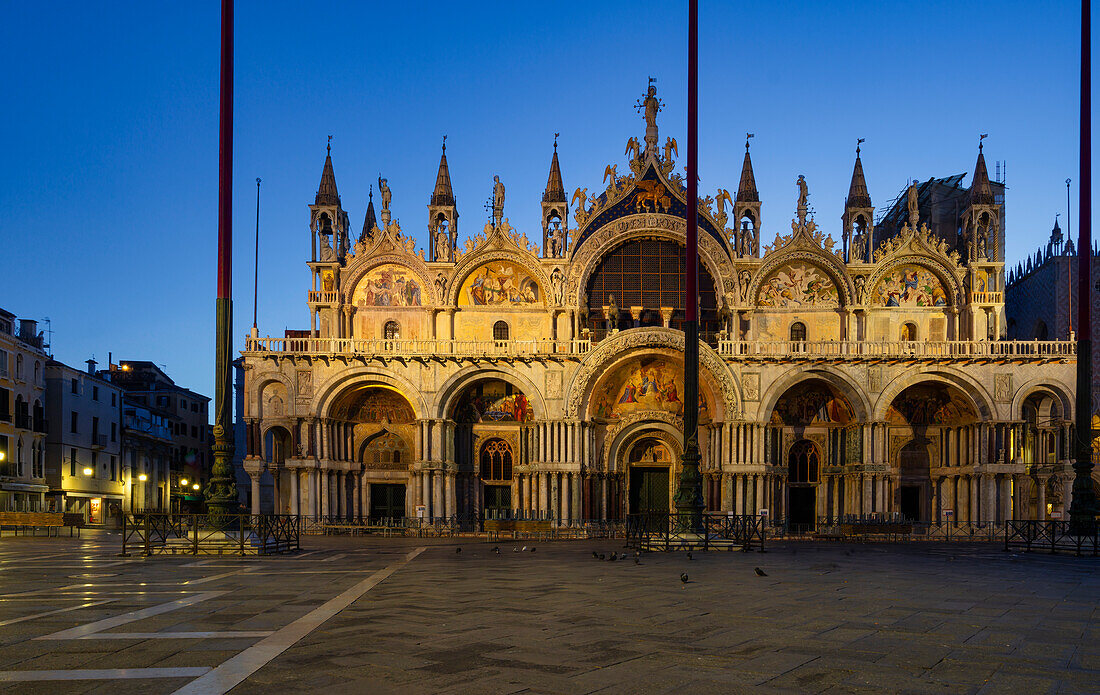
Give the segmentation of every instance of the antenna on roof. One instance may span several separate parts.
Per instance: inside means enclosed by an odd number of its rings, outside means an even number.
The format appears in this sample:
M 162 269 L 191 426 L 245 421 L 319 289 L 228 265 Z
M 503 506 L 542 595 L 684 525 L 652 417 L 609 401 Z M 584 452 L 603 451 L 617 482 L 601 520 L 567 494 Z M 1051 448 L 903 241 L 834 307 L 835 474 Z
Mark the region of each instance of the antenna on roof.
M 44 317 L 43 320 L 46 325 L 46 329 L 45 332 L 47 336 L 46 344 L 44 347 L 47 351 L 47 355 L 52 359 L 53 355 L 51 350 L 52 342 L 52 325 L 50 317 Z

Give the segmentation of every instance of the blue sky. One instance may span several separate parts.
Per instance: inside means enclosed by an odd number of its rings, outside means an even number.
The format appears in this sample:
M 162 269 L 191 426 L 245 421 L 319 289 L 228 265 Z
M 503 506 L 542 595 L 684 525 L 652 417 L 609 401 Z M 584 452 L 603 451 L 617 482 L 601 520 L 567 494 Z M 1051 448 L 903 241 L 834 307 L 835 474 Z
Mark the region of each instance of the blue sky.
M 566 188 L 598 188 L 607 162 L 625 170 L 624 143 L 645 128 L 633 105 L 653 75 L 666 106 L 659 118 L 660 134 L 685 139 L 686 4 L 671 2 L 556 2 L 548 3 L 238 2 L 237 11 L 235 149 L 235 345 L 251 326 L 255 179 L 262 176 L 259 325 L 261 334 L 308 327 L 308 215 L 330 133 L 339 192 L 358 233 L 370 186 L 381 172 L 390 179 L 394 216 L 423 243 L 442 134 L 446 134 L 462 237 L 481 230 L 494 173 L 507 185 L 506 217 L 534 239 L 555 131 Z M 0 55 L 8 106 L 0 114 L 0 225 L 5 243 L 0 305 L 24 318 L 51 317 L 57 358 L 79 366 L 86 358 L 147 359 L 163 364 L 178 383 L 212 395 L 217 207 L 219 3 L 7 3 L 0 4 Z M 978 133 L 988 133 L 987 160 L 1007 162 L 1007 256 L 1013 264 L 1046 240 L 1056 212 L 1065 212 L 1065 178 L 1077 179 L 1078 4 L 1057 2 L 702 2 L 700 40 L 700 189 L 705 194 L 720 186 L 736 190 L 746 131 L 755 133 L 752 156 L 763 205 L 763 242 L 788 227 L 796 202 L 795 178 L 804 173 L 819 223 L 836 238 L 857 137 L 864 137 L 863 158 L 872 200 L 881 207 L 909 180 L 973 171 Z

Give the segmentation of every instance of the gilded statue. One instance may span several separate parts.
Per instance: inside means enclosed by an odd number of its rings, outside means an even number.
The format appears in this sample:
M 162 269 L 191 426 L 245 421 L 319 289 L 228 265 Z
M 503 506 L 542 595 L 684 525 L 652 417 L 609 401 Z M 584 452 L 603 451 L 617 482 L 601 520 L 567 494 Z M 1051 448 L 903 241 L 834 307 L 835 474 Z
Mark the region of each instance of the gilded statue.
M 673 152 L 678 158 L 678 151 L 677 142 L 674 138 L 668 137 L 664 146 L 664 159 L 667 161 L 671 161 Z
M 578 188 L 576 190 L 572 199 L 571 206 L 575 206 L 579 198 L 580 201 L 580 209 L 584 209 L 586 207 L 587 199 L 587 188 Z
M 633 159 L 640 159 L 640 143 L 636 137 L 631 137 L 627 142 L 626 148 L 624 152 L 624 156 L 633 152 Z
M 611 185 L 614 185 L 617 179 L 617 165 L 609 165 L 605 167 L 603 183 L 606 184 L 610 178 Z
M 733 198 L 727 189 L 719 188 L 717 192 L 717 196 L 716 200 L 720 213 L 724 216 L 726 215 L 725 206 L 728 202 L 732 212 L 733 206 Z

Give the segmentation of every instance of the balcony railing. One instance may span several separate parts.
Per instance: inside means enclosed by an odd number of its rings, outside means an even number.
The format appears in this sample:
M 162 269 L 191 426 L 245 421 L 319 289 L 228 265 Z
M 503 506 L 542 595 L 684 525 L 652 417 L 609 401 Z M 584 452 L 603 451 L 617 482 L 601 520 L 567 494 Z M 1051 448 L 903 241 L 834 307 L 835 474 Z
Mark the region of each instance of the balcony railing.
M 97 449 L 104 449 L 107 444 L 107 436 L 104 434 L 93 434 L 91 444 L 92 448 Z
M 858 359 L 887 357 L 892 358 L 999 358 L 1010 357 L 1039 358 L 1067 358 L 1076 356 L 1076 343 L 1072 341 L 813 341 L 741 341 L 719 340 L 718 351 L 724 355 L 760 357 Z
M 246 352 L 269 353 L 371 355 L 379 354 L 402 355 L 522 356 L 575 354 L 579 355 L 587 353 L 591 348 L 591 340 L 483 340 L 399 339 L 300 338 L 249 338 L 246 342 Z
M 1076 343 L 1071 341 L 751 341 L 717 340 L 719 354 L 732 357 L 759 359 L 775 358 L 856 360 L 886 358 L 931 359 L 954 358 L 958 359 L 1005 358 L 1054 359 L 1076 357 Z M 508 357 L 585 355 L 598 343 L 588 340 L 482 340 L 311 338 L 268 338 L 247 338 L 245 352 L 254 354 L 435 356 L 440 355 L 466 357 Z
M 318 291 L 310 290 L 308 294 L 308 301 L 311 303 L 336 303 L 338 300 L 338 293 L 334 291 Z
M 970 292 L 970 303 L 985 304 L 1000 304 L 1004 302 L 1003 292 Z

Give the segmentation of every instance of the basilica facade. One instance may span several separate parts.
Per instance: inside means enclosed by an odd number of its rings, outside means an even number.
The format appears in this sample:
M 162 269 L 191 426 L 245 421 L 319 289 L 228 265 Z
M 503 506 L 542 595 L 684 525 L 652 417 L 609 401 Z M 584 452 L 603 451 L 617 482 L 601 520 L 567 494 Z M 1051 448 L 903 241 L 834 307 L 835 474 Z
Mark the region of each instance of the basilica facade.
M 1057 516 L 1069 506 L 1075 346 L 1069 341 L 1004 340 L 1003 196 L 994 194 L 981 150 L 950 240 L 930 230 L 911 187 L 896 228 L 878 232 L 858 148 L 848 198 L 841 202 L 838 243 L 808 211 L 809 184 L 801 175 L 792 189 L 793 214 L 770 244 L 762 247 L 763 218 L 747 141 L 736 195 L 724 189 L 691 202 L 676 166 L 676 141 L 659 139 L 655 86 L 644 96 L 645 136 L 628 138 L 626 161 L 605 167 L 601 191 L 580 187 L 567 196 L 555 142 L 537 230 L 515 230 L 504 213 L 504 186 L 495 181 L 492 220 L 462 238 L 444 145 L 434 190 L 427 199 L 428 250 L 421 250 L 391 217 L 389 184 L 380 178 L 380 214 L 371 200 L 358 236 L 341 204 L 330 154 L 310 211 L 310 329 L 275 337 L 249 336 L 243 355 L 243 404 L 253 511 L 348 517 L 536 517 L 567 525 L 669 509 L 679 473 L 684 408 L 698 408 L 705 501 L 709 510 L 766 515 L 780 523 L 808 525 L 850 514 L 896 513 L 925 522 L 978 523 Z M 689 203 L 699 210 L 700 395 L 697 404 L 683 402 L 685 219 Z

